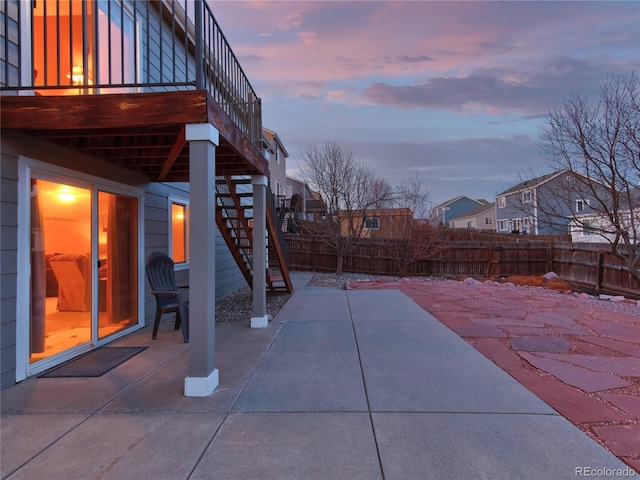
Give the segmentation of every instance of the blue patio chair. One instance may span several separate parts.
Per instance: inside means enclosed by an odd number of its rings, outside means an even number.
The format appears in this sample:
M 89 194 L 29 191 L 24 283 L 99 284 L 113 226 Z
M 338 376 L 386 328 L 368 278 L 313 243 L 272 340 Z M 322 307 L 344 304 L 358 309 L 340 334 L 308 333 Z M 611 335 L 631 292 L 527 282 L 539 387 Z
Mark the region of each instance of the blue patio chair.
M 146 262 L 146 270 L 147 278 L 151 287 L 151 294 L 156 298 L 156 312 L 152 336 L 152 339 L 156 339 L 157 333 L 162 315 L 166 313 L 176 312 L 175 331 L 181 327 L 185 344 L 189 341 L 189 311 L 188 302 L 183 301 L 179 292 L 179 288 L 189 288 L 186 286 L 177 286 L 175 281 L 174 266 L 173 260 L 163 252 L 156 251 L 150 254 Z

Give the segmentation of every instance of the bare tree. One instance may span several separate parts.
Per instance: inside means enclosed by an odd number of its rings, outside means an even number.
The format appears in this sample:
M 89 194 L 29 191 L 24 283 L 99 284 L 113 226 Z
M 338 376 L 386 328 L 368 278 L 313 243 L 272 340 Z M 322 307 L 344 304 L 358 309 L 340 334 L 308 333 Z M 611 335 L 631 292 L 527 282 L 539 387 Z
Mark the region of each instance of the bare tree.
M 610 242 L 612 254 L 624 260 L 630 274 L 640 282 L 640 83 L 636 74 L 628 76 L 609 77 L 600 84 L 599 97 L 594 103 L 587 98 L 575 95 L 551 112 L 541 134 L 542 150 L 555 170 L 565 169 L 575 175 L 576 183 L 564 196 L 560 195 L 554 205 L 547 207 L 551 216 L 559 214 L 564 204 L 575 203 L 575 198 L 590 198 L 589 207 L 579 214 L 572 214 L 570 220 L 581 229 L 596 233 Z
M 327 143 L 321 146 L 311 145 L 302 150 L 301 154 L 304 161 L 303 174 L 310 186 L 319 193 L 326 204 L 326 217 L 320 221 L 305 223 L 305 228 L 308 233 L 322 238 L 337 253 L 337 274 L 342 273 L 343 258 L 362 242 L 366 216 L 374 216 L 376 210 L 387 202 L 391 194 L 391 188 L 387 181 L 375 175 L 371 167 L 351 151 L 345 149 L 336 143 Z
M 415 176 L 403 180 L 394 191 L 393 198 L 389 203 L 398 210 L 406 210 L 408 214 L 399 214 L 394 216 L 393 228 L 389 232 L 389 238 L 388 254 L 397 264 L 400 276 L 406 276 L 416 261 L 431 258 L 439 253 L 447 231 L 435 227 L 427 220 L 428 204 L 430 197 L 430 189 L 425 177 Z

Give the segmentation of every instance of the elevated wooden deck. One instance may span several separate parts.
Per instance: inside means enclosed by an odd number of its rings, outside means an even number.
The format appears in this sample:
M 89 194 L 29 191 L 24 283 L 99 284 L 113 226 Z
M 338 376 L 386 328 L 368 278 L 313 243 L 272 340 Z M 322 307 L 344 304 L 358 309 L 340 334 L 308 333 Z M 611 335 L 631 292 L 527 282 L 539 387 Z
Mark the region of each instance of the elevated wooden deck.
M 216 176 L 228 178 L 246 175 L 269 175 L 269 165 L 259 149 L 251 143 L 238 127 L 206 90 L 185 90 L 171 92 L 60 96 L 15 96 L 1 95 L 0 100 L 0 121 L 3 129 L 15 129 L 65 147 L 143 174 L 152 181 L 189 182 L 189 145 L 185 138 L 185 124 L 210 123 L 219 131 L 220 139 L 216 152 Z M 280 251 L 275 257 L 283 264 L 278 266 L 284 277 L 289 278 L 282 246 L 277 241 L 269 244 Z M 270 238 L 278 239 L 274 222 L 267 222 Z M 234 240 L 224 237 L 237 260 L 241 255 L 233 251 Z M 287 281 L 288 291 L 292 285 Z M 251 286 L 250 278 L 244 275 Z M 247 268 L 239 263 L 242 270 Z
M 216 150 L 216 171 L 218 175 L 268 174 L 268 162 L 259 151 L 240 131 L 229 117 L 205 90 L 187 90 L 171 92 L 64 96 L 0 96 L 0 119 L 3 129 L 17 129 L 52 142 L 141 173 L 155 181 L 188 181 L 188 145 L 184 137 L 184 124 L 209 122 L 220 132 L 220 144 Z

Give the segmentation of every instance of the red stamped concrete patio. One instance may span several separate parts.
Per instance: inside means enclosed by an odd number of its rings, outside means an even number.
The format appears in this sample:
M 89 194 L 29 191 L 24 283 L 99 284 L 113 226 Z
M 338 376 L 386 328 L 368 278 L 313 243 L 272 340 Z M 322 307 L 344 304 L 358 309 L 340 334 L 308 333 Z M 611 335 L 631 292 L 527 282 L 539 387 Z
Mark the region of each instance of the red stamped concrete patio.
M 525 287 L 496 284 L 413 278 L 397 280 L 353 281 L 347 283 L 347 289 L 399 289 L 565 417 L 640 473 L 640 306 L 633 314 L 608 308 L 604 301 L 585 300 L 576 296 L 547 290 L 541 287 Z

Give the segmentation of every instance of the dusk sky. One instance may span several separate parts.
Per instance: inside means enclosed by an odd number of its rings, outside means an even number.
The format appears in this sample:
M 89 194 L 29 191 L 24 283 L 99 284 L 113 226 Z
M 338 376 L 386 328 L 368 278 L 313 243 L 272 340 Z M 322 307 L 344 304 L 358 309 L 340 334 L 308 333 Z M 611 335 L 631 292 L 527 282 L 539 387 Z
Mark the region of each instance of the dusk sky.
M 597 98 L 597 85 L 609 75 L 640 73 L 640 1 L 464 2 L 395 1 L 355 2 L 331 1 L 209 1 L 212 10 L 258 95 L 262 100 L 264 126 L 277 132 L 289 153 L 287 174 L 298 177 L 300 150 L 309 145 L 335 142 L 356 153 L 393 184 L 417 174 L 425 177 L 430 185 L 433 205 L 462 194 L 494 201 L 494 196 L 525 177 L 550 171 L 539 151 L 539 133 L 549 112 L 574 93 Z

